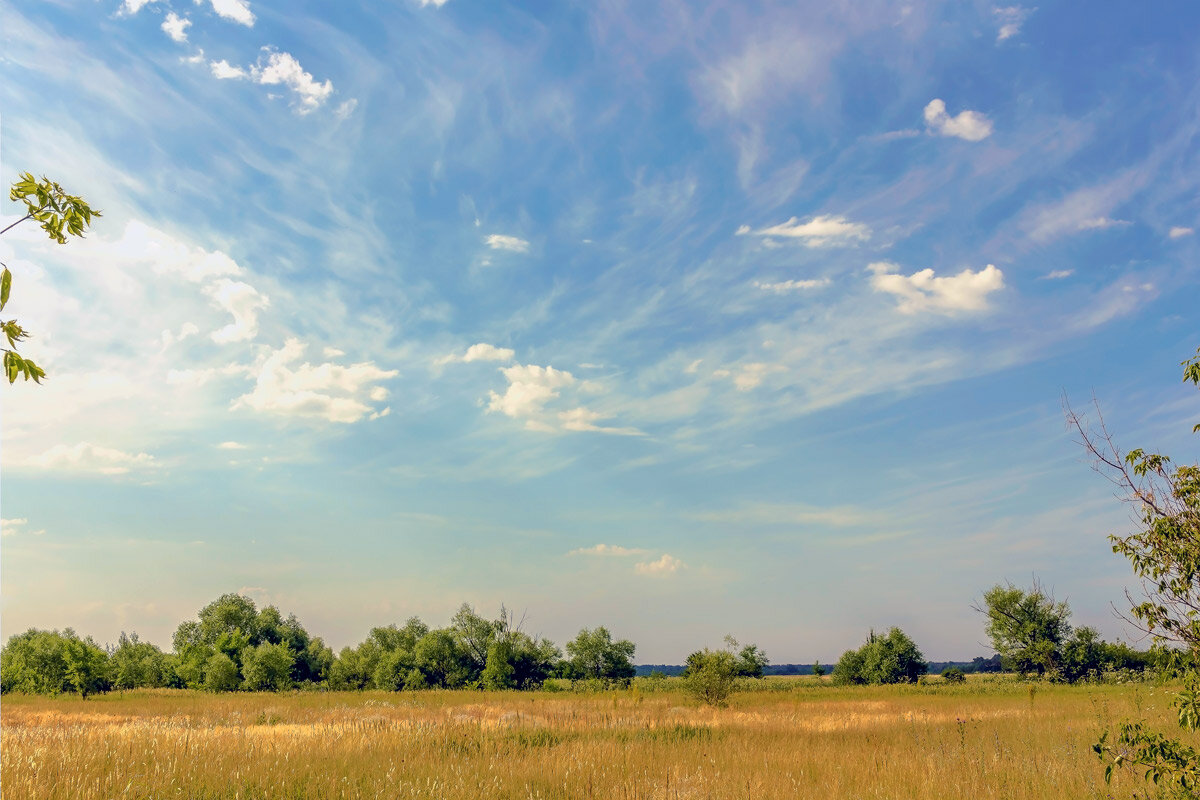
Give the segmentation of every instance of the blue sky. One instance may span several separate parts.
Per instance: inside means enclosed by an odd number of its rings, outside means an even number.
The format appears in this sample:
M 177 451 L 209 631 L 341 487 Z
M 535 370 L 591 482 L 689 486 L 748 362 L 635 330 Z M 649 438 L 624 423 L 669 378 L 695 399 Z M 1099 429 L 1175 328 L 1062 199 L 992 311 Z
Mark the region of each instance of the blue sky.
M 1200 397 L 1180 383 L 1179 363 L 1200 345 L 1197 232 L 1200 225 L 1200 12 L 1193 3 L 1003 6 L 986 3 L 482 3 L 475 0 L 271 3 L 259 0 L 4 2 L 0 71 L 4 183 L 26 170 L 52 177 L 105 212 L 85 241 L 57 247 L 26 226 L 0 237 L 0 256 L 16 275 L 10 310 L 36 334 L 24 349 L 49 371 L 48 383 L 3 390 L 3 633 L 69 625 L 107 641 L 130 629 L 165 645 L 174 626 L 221 592 L 240 590 L 295 613 L 338 648 L 413 613 L 440 625 L 461 602 L 526 614 L 526 628 L 561 642 L 598 623 L 638 643 L 638 662 L 674 662 L 729 633 L 760 644 L 776 662 L 831 660 L 874 628 L 900 625 L 935 659 L 984 653 L 982 623 L 969 604 L 995 582 L 1041 580 L 1107 636 L 1127 635 L 1113 615 L 1131 575 L 1105 536 L 1130 530 L 1130 517 L 1066 432 L 1060 400 L 1100 401 L 1118 442 L 1195 458 Z

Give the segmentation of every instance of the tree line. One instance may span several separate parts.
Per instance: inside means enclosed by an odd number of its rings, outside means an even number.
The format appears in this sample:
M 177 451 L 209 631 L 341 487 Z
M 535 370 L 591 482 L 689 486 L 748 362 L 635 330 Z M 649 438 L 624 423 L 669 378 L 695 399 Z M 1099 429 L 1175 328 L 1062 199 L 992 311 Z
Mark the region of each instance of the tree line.
M 121 634 L 116 647 L 104 647 L 68 628 L 62 631 L 31 630 L 10 638 L 0 653 L 0 691 L 44 694 L 77 693 L 84 697 L 97 692 L 138 688 L 183 688 L 213 691 L 278 691 L 305 687 L 341 690 L 372 689 L 395 691 L 434 688 L 454 689 L 525 690 L 539 688 L 550 678 L 592 682 L 602 687 L 628 683 L 635 676 L 633 641 L 614 638 L 606 627 L 584 628 L 562 650 L 551 641 L 526 633 L 503 606 L 498 618 L 489 620 L 464 603 L 445 628 L 432 628 L 415 616 L 400 626 L 373 627 L 364 641 L 337 654 L 319 637 L 311 636 L 293 613 L 285 618 L 274 604 L 259 609 L 251 598 L 230 592 L 205 605 L 194 619 L 180 623 L 173 636 L 171 653 L 134 635 Z M 733 677 L 761 677 L 770 660 L 756 645 L 749 645 L 730 655 Z M 688 657 L 693 672 L 702 669 L 719 651 L 703 650 Z

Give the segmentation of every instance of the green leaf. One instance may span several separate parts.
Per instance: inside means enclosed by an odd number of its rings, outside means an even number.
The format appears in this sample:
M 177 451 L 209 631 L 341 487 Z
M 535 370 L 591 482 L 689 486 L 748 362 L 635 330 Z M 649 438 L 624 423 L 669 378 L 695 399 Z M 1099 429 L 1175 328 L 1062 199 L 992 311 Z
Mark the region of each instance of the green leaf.
M 11 289 L 12 277 L 9 269 L 6 266 L 0 274 L 0 310 L 3 310 L 9 299 Z

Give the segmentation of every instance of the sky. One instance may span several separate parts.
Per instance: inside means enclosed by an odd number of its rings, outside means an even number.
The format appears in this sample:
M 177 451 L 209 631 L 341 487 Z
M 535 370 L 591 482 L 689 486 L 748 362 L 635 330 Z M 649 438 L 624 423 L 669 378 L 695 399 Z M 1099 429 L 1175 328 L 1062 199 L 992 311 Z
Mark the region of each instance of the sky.
M 531 632 L 561 642 L 596 624 L 636 643 L 638 663 L 675 663 L 728 634 L 760 645 L 775 663 L 832 661 L 875 629 L 901 626 L 933 660 L 990 654 L 976 604 L 992 584 L 1041 582 L 1108 638 L 1134 636 L 1116 616 L 1134 576 L 1106 539 L 1135 529 L 1131 515 L 1065 428 L 1063 406 L 1100 407 L 1119 447 L 1157 449 L 1194 462 L 1200 397 L 1178 366 L 1200 346 L 1200 9 L 1193 2 L 1007 5 L 978 2 L 481 2 L 477 0 L 5 0 L 0 3 L 0 179 L 46 174 L 103 212 L 85 239 L 58 246 L 28 222 L 0 236 L 0 257 L 15 275 L 9 312 L 35 335 L 21 347 L 49 379 L 2 388 L 2 634 L 70 626 L 105 643 L 128 630 L 165 646 L 177 624 L 231 590 L 291 612 L 336 649 L 414 615 L 441 626 L 464 601 L 491 615 L 504 603 Z M 0 226 L 20 218 L 6 198 Z

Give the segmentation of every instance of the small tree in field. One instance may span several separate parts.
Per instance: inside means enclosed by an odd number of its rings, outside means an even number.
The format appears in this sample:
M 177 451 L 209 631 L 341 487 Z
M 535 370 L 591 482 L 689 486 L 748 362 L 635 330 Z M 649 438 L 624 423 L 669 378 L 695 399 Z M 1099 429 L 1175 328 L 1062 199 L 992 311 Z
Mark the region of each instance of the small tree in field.
M 1171 643 L 1184 648 L 1177 652 L 1178 666 L 1185 671 L 1185 688 L 1174 699 L 1180 727 L 1192 733 L 1200 728 L 1200 465 L 1174 466 L 1167 456 L 1136 449 L 1121 455 L 1100 417 L 1097 430 L 1068 408 L 1067 421 L 1080 437 L 1081 443 L 1094 459 L 1097 470 L 1109 477 L 1136 511 L 1143 530 L 1126 536 L 1110 536 L 1113 551 L 1126 557 L 1142 582 L 1143 598 L 1139 601 L 1131 597 L 1133 620 L 1160 642 Z M 1156 784 L 1169 786 L 1182 797 L 1196 797 L 1200 792 L 1200 751 L 1177 738 L 1147 729 L 1142 722 L 1124 722 L 1119 726 L 1114 742 L 1106 731 L 1093 749 L 1106 765 L 1105 778 L 1110 780 L 1114 770 L 1129 766 L 1139 770 Z M 1184 380 L 1200 387 L 1200 348 L 1195 356 L 1182 363 Z M 1199 423 L 1192 432 L 1200 432 Z
M 707 649 L 689 654 L 683 680 L 684 688 L 696 698 L 707 705 L 718 707 L 726 706 L 735 689 L 740 665 L 737 656 L 727 650 L 711 650 Z

